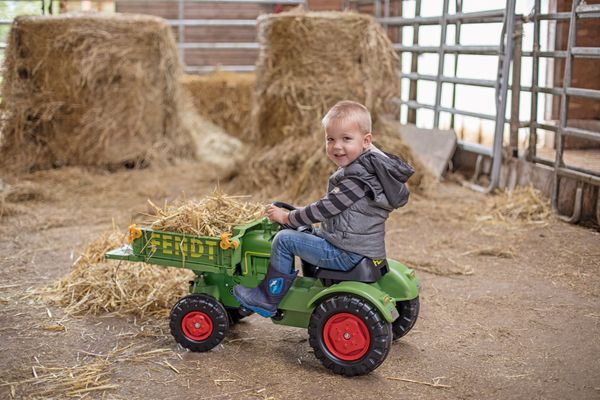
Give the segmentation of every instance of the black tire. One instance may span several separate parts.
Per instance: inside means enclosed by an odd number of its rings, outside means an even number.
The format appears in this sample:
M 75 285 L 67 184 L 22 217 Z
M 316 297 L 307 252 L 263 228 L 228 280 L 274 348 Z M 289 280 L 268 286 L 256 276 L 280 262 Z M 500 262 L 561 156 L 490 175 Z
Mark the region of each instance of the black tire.
M 396 308 L 400 316 L 392 323 L 393 337 L 394 341 L 406 335 L 414 326 L 418 318 L 420 307 L 419 296 L 414 299 L 405 301 L 397 302 Z
M 170 318 L 170 327 L 171 333 L 177 342 L 183 347 L 195 352 L 204 352 L 210 350 L 219 344 L 224 338 L 229 326 L 228 315 L 223 305 L 214 298 L 208 295 L 200 294 L 196 294 L 187 296 L 179 300 L 174 306 L 171 311 Z
M 309 334 L 309 342 L 314 351 L 315 355 L 325 367 L 337 374 L 348 376 L 364 375 L 376 369 L 386 358 L 391 347 L 392 337 L 391 324 L 386 321 L 375 307 L 365 300 L 359 297 L 347 294 L 334 296 L 323 301 L 315 309 L 311 317 L 308 330 Z M 356 343 L 352 338 L 357 338 Z

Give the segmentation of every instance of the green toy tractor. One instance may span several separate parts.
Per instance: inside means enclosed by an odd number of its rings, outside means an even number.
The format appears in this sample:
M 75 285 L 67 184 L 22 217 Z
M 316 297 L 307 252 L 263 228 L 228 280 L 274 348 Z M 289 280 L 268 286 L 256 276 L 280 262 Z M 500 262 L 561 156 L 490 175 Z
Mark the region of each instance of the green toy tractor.
M 364 258 L 358 265 L 346 272 L 320 269 L 307 263 L 302 262 L 303 276 L 297 277 L 272 319 L 272 323 L 308 329 L 310 346 L 323 365 L 335 373 L 350 376 L 366 374 L 378 367 L 386 358 L 393 341 L 405 335 L 415 324 L 419 311 L 419 285 L 413 270 L 394 260 L 375 260 Z M 105 258 L 191 269 L 195 274 L 195 279 L 190 282 L 190 295 L 182 298 L 173 306 L 170 316 L 171 333 L 180 345 L 192 351 L 203 352 L 212 349 L 223 340 L 230 326 L 251 313 L 240 305 L 231 293 L 236 284 L 255 288 L 265 276 L 269 262 L 272 239 L 281 227 L 265 218 L 247 224 L 234 227 L 232 235 L 225 234 L 220 237 L 207 237 L 160 231 L 131 226 L 129 239 L 131 244 L 108 252 Z

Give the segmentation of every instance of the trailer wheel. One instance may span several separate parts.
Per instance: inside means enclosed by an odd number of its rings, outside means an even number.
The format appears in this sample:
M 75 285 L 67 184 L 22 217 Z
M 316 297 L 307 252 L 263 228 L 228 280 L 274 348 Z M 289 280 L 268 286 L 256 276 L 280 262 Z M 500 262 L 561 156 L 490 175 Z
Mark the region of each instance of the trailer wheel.
M 391 324 L 386 321 L 375 307 L 365 300 L 359 297 L 351 295 L 339 295 L 327 299 L 318 305 L 312 314 L 309 326 L 309 342 L 314 351 L 315 355 L 325 367 L 337 374 L 348 376 L 353 376 L 366 374 L 377 368 L 385 359 L 391 347 L 392 337 Z
M 171 310 L 170 319 L 170 330 L 176 341 L 183 347 L 196 352 L 202 352 L 210 350 L 219 344 L 224 338 L 229 326 L 228 316 L 226 311 L 222 304 L 212 297 L 204 294 L 200 295 L 197 294 L 184 297 L 177 302 Z
M 405 301 L 397 302 L 396 308 L 400 316 L 392 323 L 393 337 L 394 341 L 404 336 L 412 329 L 416 322 L 419 314 L 420 307 L 419 296 L 414 299 Z

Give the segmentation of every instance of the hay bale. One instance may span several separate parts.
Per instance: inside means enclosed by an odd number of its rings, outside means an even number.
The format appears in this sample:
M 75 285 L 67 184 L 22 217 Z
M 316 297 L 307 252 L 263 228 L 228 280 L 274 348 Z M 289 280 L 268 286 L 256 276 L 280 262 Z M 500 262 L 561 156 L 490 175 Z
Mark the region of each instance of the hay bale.
M 255 74 L 224 72 L 218 71 L 204 76 L 184 75 L 181 80 L 183 87 L 187 89 L 198 113 L 230 134 L 243 140 L 248 140 L 251 113 L 256 80 Z
M 366 15 L 349 12 L 308 12 L 295 11 L 259 17 L 259 39 L 261 47 L 257 64 L 256 103 L 253 113 L 253 138 L 263 144 L 270 145 L 278 143 L 290 136 L 320 135 L 320 120 L 335 103 L 341 100 L 353 100 L 364 104 L 371 112 L 375 121 L 383 114 L 398 110 L 389 100 L 400 94 L 399 59 L 384 31 L 374 18 Z
M 155 159 L 193 156 L 193 148 L 189 129 L 179 112 L 182 99 L 178 79 L 181 73 L 176 45 L 169 27 L 162 19 L 149 16 L 109 14 L 67 14 L 59 16 L 17 17 L 13 23 L 6 51 L 5 72 L 2 88 L 4 115 L 0 139 L 0 156 L 2 166 L 9 169 L 24 170 L 45 169 L 64 165 L 117 166 L 124 164 L 139 165 Z
M 273 199 L 277 198 L 299 202 L 313 201 L 324 194 L 328 177 L 336 167 L 326 157 L 324 135 L 320 121 L 327 111 L 338 101 L 346 99 L 361 102 L 370 109 L 374 123 L 374 142 L 384 151 L 398 154 L 415 167 L 418 173 L 408 182 L 413 190 L 421 186 L 423 169 L 419 166 L 408 148 L 402 141 L 399 134 L 399 125 L 388 117 L 397 113 L 397 108 L 389 100 L 398 95 L 400 84 L 398 76 L 399 60 L 391 43 L 380 26 L 372 17 L 363 14 L 332 12 L 306 13 L 296 11 L 261 17 L 259 27 L 261 50 L 257 67 L 257 85 L 252 118 L 253 138 L 256 147 L 249 152 L 253 156 L 233 182 L 231 187 L 246 192 L 259 192 L 262 197 Z

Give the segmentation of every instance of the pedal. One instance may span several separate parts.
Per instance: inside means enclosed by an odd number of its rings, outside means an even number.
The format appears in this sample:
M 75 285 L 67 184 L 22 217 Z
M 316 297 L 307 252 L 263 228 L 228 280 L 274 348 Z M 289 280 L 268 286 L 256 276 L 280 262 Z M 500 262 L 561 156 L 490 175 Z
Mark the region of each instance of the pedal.
M 244 317 L 248 316 L 254 313 L 253 311 L 243 306 L 242 305 L 239 309 L 239 314 Z
M 271 318 L 274 320 L 279 321 L 283 319 L 285 315 L 285 313 L 281 310 L 278 309 L 276 313 Z

